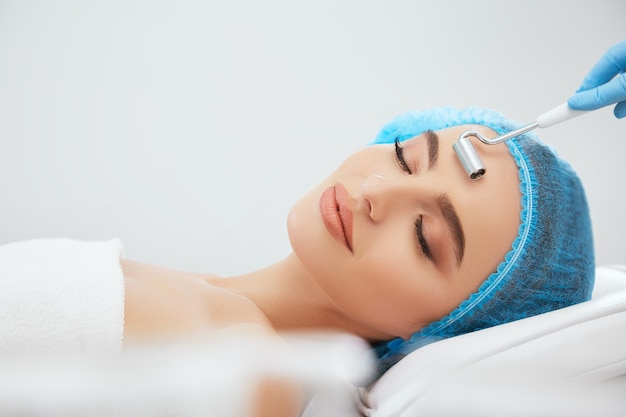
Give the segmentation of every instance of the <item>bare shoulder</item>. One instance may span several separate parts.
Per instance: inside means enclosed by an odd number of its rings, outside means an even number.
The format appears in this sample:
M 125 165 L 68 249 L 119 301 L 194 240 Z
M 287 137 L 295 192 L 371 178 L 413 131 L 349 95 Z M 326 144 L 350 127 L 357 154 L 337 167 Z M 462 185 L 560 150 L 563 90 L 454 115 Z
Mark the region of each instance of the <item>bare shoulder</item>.
M 249 299 L 226 289 L 210 284 L 203 275 L 174 270 L 127 260 L 121 260 L 125 283 L 125 319 L 124 330 L 126 339 L 153 337 L 168 337 L 210 331 L 214 331 L 237 325 L 247 325 L 271 330 L 271 325 L 261 310 Z

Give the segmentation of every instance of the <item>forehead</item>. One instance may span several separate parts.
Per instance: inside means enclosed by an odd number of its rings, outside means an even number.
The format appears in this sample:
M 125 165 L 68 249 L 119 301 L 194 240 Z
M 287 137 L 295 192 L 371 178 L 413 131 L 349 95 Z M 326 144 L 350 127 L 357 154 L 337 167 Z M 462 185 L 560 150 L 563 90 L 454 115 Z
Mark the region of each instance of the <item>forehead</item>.
M 436 131 L 440 141 L 439 148 L 440 164 L 450 177 L 452 186 L 455 191 L 451 196 L 457 208 L 466 233 L 467 247 L 467 270 L 484 278 L 494 270 L 511 248 L 520 223 L 521 201 L 521 194 L 519 190 L 519 181 L 518 168 L 507 144 L 487 145 L 472 137 L 471 143 L 486 167 L 487 173 L 479 180 L 471 180 L 463 168 L 452 146 L 462 133 L 469 130 L 476 130 L 486 137 L 491 138 L 497 137 L 498 133 L 488 127 L 480 125 L 460 125 Z
M 473 148 L 486 165 L 488 160 L 492 166 L 486 166 L 487 171 L 496 171 L 496 176 L 501 175 L 503 171 L 517 171 L 517 167 L 514 159 L 510 152 L 506 143 L 502 143 L 494 145 L 489 145 L 482 142 L 476 137 L 470 136 L 468 138 Z M 460 165 L 460 161 L 451 147 L 461 136 L 464 132 L 471 131 L 475 131 L 488 138 L 495 138 L 500 135 L 490 127 L 474 124 L 465 124 L 442 129 L 436 131 L 439 141 L 440 152 L 445 156 L 454 154 Z M 426 136 L 423 132 L 414 139 L 418 140 Z

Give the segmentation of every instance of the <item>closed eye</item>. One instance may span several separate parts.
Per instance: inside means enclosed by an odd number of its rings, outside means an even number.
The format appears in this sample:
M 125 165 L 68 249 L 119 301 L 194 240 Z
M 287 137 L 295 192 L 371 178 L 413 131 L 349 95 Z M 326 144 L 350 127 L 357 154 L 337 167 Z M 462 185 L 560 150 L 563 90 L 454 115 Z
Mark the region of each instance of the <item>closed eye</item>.
M 403 148 L 400 146 L 400 142 L 398 137 L 396 137 L 394 145 L 395 145 L 395 152 L 396 160 L 401 169 L 409 174 L 412 174 L 412 172 L 408 166 L 405 160 L 403 152 Z
M 415 222 L 415 227 L 419 245 L 420 245 L 421 249 L 424 254 L 430 261 L 434 262 L 434 257 L 427 241 L 424 236 L 423 231 L 423 217 L 421 214 Z

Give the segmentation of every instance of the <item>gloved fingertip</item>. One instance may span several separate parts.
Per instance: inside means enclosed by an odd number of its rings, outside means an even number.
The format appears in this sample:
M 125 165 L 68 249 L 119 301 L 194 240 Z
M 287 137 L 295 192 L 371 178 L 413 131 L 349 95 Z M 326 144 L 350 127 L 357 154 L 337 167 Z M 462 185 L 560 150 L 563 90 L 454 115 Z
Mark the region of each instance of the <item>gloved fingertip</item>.
M 579 93 L 585 91 L 590 88 L 585 87 L 584 83 L 583 85 L 582 83 L 575 92 L 575 93 Z
M 615 117 L 619 119 L 624 118 L 626 117 L 626 101 L 622 101 L 617 104 L 614 108 L 614 113 Z
M 576 91 L 576 93 L 578 93 L 586 91 L 596 87 L 601 83 L 597 80 L 595 76 L 591 76 L 589 73 L 582 81 L 580 85 Z
M 581 98 L 579 94 L 578 93 L 576 94 L 571 96 L 567 101 L 568 106 L 572 109 L 575 110 L 582 110 L 580 109 L 581 103 Z

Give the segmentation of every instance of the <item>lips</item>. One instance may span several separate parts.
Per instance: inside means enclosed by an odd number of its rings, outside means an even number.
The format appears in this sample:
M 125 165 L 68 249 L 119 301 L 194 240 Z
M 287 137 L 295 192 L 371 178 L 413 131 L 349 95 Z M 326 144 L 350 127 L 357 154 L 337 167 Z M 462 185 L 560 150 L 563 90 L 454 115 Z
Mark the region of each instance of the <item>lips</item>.
M 352 251 L 352 231 L 353 215 L 348 203 L 348 193 L 344 186 L 338 183 L 334 186 L 330 187 L 323 192 L 320 201 L 320 210 L 324 225 L 333 237 Z

